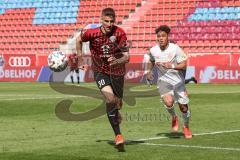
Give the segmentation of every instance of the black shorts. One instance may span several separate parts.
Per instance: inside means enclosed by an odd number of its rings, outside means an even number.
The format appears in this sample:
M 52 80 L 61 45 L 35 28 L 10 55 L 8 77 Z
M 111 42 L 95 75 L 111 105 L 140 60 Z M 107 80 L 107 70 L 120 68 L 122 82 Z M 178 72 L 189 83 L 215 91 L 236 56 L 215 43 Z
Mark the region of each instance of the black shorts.
M 70 71 L 76 71 L 74 72 L 79 73 L 79 69 L 75 67 L 70 67 Z
M 110 75 L 99 72 L 94 72 L 94 78 L 97 84 L 97 85 L 100 90 L 104 87 L 110 85 L 112 88 L 115 95 L 119 98 L 123 98 L 123 94 L 124 80 L 124 75 L 120 76 L 112 75 L 110 77 Z

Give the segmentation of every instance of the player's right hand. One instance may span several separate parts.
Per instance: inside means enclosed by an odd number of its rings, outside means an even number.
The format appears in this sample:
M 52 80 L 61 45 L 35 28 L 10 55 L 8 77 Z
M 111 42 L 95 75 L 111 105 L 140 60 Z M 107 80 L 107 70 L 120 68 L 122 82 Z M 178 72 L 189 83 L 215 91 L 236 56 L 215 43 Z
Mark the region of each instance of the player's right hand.
M 78 66 L 81 66 L 83 63 L 83 57 L 80 55 L 78 55 Z
M 113 56 L 109 57 L 107 61 L 108 61 L 110 66 L 118 64 L 118 60 L 114 57 Z
M 88 69 L 88 65 L 82 65 L 77 68 L 85 71 Z
M 147 73 L 146 76 L 147 81 L 152 81 L 154 79 L 153 74 L 151 71 Z
M 78 68 L 82 70 L 86 70 L 86 65 L 83 65 L 83 60 L 82 56 L 78 54 Z

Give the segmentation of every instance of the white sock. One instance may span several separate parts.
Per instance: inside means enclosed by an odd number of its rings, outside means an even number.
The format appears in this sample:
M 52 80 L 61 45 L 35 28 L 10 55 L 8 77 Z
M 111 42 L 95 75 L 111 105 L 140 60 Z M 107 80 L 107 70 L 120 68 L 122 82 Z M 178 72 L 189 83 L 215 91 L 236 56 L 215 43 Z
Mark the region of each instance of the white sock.
M 183 120 L 184 124 L 184 127 L 189 127 L 189 122 L 191 115 L 191 113 L 189 109 L 186 113 L 182 113 Z
M 172 117 L 175 117 L 176 115 L 175 111 L 174 106 L 170 107 L 167 107 L 165 106 L 167 110 Z

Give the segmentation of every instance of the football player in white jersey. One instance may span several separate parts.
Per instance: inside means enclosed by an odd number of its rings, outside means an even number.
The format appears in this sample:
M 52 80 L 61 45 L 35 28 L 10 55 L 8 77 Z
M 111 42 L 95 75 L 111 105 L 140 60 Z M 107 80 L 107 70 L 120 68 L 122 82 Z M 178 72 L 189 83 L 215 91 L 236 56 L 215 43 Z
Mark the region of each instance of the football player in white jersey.
M 158 73 L 158 90 L 160 94 L 165 107 L 172 117 L 172 130 L 177 133 L 178 129 L 178 117 L 175 112 L 174 107 L 174 103 L 177 102 L 182 113 L 183 121 L 183 133 L 186 138 L 192 138 L 192 134 L 189 128 L 190 112 L 188 106 L 189 100 L 184 81 L 185 79 L 185 72 L 187 65 L 187 56 L 180 47 L 176 44 L 170 43 L 168 37 L 170 32 L 170 28 L 166 25 L 162 25 L 156 29 L 156 32 L 158 44 L 154 46 L 150 49 L 150 59 L 148 64 L 147 75 L 147 80 L 149 81 L 153 80 L 153 76 L 152 69 L 154 65 L 157 67 Z

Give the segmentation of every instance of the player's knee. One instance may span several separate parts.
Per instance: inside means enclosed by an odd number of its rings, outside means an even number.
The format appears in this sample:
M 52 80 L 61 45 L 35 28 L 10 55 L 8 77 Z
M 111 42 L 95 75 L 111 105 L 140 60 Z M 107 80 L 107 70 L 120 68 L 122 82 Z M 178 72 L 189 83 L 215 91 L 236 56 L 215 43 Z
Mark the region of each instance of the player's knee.
M 121 110 L 119 109 L 121 109 L 123 104 L 122 99 L 118 98 L 117 99 L 117 103 L 116 101 L 117 105 L 117 109 Z
M 114 95 L 109 95 L 108 97 L 107 95 L 106 102 L 107 103 L 116 104 L 116 99 Z
M 174 102 L 175 101 L 171 98 L 167 98 L 163 100 L 165 105 L 167 108 L 171 108 L 173 106 Z
M 186 95 L 186 97 L 182 97 L 178 99 L 178 103 L 183 105 L 187 105 L 189 103 L 189 99 Z
M 116 107 L 114 103 L 106 103 L 106 111 L 107 113 L 114 112 L 116 109 Z
M 164 95 L 162 98 L 163 102 L 164 102 L 165 106 L 171 108 L 172 107 L 174 103 L 174 99 L 172 95 L 170 94 L 166 94 L 168 95 Z
M 188 105 L 186 104 L 179 104 L 179 109 L 180 107 L 181 112 L 186 113 L 188 112 Z
M 172 108 L 173 107 L 173 103 L 165 103 L 165 107 L 168 109 Z

